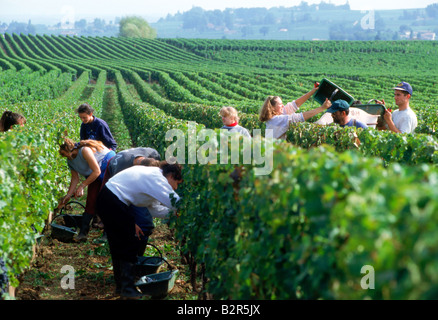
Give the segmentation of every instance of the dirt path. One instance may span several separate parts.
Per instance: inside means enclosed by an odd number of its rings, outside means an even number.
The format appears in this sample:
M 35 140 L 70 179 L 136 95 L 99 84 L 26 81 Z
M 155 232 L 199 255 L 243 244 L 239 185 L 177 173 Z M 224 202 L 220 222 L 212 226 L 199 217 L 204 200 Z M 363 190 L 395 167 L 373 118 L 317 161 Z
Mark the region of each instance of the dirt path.
M 21 278 L 15 295 L 17 300 L 115 300 L 120 298 L 114 294 L 114 286 L 113 275 L 108 246 L 106 242 L 102 243 L 99 239 L 104 231 L 100 229 L 94 227 L 90 232 L 88 241 L 80 243 L 65 243 L 52 238 L 48 230 L 37 248 L 37 255 L 31 267 Z M 179 270 L 174 289 L 163 299 L 176 300 L 197 299 L 190 284 L 187 268 L 181 264 L 180 256 L 177 250 L 171 232 L 166 224 L 158 222 L 154 232 L 149 241 L 159 248 L 168 262 Z M 61 273 L 62 266 L 70 266 L 74 268 L 75 275 L 74 282 L 74 289 L 62 289 L 61 281 L 68 273 Z M 145 256 L 156 255 L 156 250 L 148 246 Z M 168 269 L 164 263 L 159 271 L 164 271 Z M 152 298 L 145 296 L 145 301 Z

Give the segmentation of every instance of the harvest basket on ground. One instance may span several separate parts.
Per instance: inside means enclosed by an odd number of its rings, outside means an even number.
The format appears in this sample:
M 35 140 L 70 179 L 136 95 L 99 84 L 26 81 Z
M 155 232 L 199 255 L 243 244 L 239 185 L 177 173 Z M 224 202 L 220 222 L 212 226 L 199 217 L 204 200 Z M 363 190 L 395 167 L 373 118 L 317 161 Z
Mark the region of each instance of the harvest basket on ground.
M 138 257 L 138 260 L 135 266 L 135 273 L 137 277 L 143 277 L 141 276 L 157 273 L 158 271 L 165 261 L 165 258 L 163 258 L 162 252 L 155 246 L 149 243 L 147 245 L 152 247 L 158 252 L 159 256 L 144 256 Z
M 136 265 L 136 275 L 142 274 L 139 280 L 134 284 L 143 294 L 151 296 L 157 299 L 166 297 L 169 292 L 173 289 L 178 271 L 171 266 L 162 255 L 158 248 L 150 244 L 147 244 L 154 247 L 160 253 L 160 257 L 139 257 L 138 262 Z M 169 270 L 167 271 L 156 273 L 163 263 L 164 261 L 168 266 Z M 150 271 L 153 271 L 146 275 L 145 273 Z
M 74 236 L 78 234 L 82 221 L 82 214 L 85 208 L 83 204 L 79 202 L 75 201 L 71 201 L 61 209 L 60 214 L 55 217 L 50 225 L 51 227 L 51 234 L 52 238 L 56 239 L 63 242 L 73 242 Z
M 152 298 L 162 298 L 166 297 L 169 292 L 173 289 L 178 271 L 179 270 L 175 269 L 169 271 L 153 274 L 146 276 L 144 276 L 138 281 L 134 284 L 138 287 L 143 294 L 152 296 Z

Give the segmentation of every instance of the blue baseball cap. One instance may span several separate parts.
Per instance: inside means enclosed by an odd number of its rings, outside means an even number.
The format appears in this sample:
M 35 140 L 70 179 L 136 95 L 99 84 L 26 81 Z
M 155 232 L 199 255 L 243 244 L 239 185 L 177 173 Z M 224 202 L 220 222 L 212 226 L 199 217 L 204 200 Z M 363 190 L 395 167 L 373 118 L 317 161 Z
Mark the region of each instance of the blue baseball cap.
M 337 111 L 344 111 L 349 110 L 349 105 L 345 100 L 339 99 L 332 103 L 331 107 L 326 110 L 329 113 L 333 113 Z
M 397 86 L 392 89 L 397 90 L 399 90 L 408 92 L 411 96 L 413 92 L 413 90 L 410 84 L 406 82 L 402 82 L 397 85 Z

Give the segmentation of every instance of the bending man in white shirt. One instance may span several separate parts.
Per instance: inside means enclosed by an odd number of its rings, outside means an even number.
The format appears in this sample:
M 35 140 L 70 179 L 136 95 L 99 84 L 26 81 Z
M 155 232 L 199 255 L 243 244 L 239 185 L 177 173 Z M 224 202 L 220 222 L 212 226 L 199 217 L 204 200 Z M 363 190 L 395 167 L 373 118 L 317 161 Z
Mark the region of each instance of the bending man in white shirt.
M 173 197 L 177 202 L 180 198 L 174 191 L 182 181 L 181 165 L 175 164 L 165 164 L 158 167 L 134 166 L 124 170 L 110 178 L 99 194 L 97 201 L 97 211 L 104 224 L 112 258 L 114 274 L 116 285 L 116 293 L 120 292 L 121 298 L 138 298 L 143 295 L 134 287 L 134 267 L 137 260 L 137 254 L 135 218 L 130 206 L 147 207 L 153 216 L 164 217 L 176 209 L 171 202 Z

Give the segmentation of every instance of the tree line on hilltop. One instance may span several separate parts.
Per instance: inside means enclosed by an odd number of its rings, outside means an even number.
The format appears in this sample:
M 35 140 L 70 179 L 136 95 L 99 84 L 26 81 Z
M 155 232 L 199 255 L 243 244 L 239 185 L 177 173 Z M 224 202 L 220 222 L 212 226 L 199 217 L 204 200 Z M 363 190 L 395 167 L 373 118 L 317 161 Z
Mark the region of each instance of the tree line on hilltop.
M 422 33 L 433 33 L 438 34 L 438 3 L 431 4 L 423 9 L 398 9 L 383 11 L 373 11 L 370 21 L 366 21 L 368 12 L 363 13 L 357 10 L 351 10 L 348 0 L 345 4 L 339 5 L 323 2 L 316 4 L 309 4 L 303 1 L 298 5 L 293 7 L 251 8 L 243 8 L 219 10 L 205 10 L 200 7 L 194 7 L 190 10 L 172 15 L 170 14 L 154 23 L 150 24 L 140 16 L 134 17 L 118 17 L 108 22 L 103 19 L 97 18 L 89 22 L 85 20 L 59 22 L 53 26 L 35 25 L 31 21 L 25 22 L 12 21 L 8 24 L 0 22 L 0 33 L 33 34 L 65 34 L 82 36 L 120 36 L 154 38 L 175 38 L 179 37 L 196 38 L 266 39 L 303 40 L 319 39 L 332 40 L 379 40 L 422 39 Z

